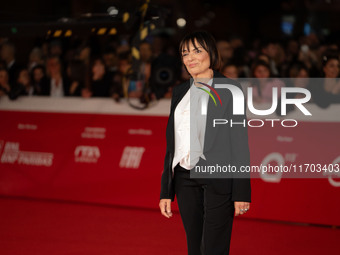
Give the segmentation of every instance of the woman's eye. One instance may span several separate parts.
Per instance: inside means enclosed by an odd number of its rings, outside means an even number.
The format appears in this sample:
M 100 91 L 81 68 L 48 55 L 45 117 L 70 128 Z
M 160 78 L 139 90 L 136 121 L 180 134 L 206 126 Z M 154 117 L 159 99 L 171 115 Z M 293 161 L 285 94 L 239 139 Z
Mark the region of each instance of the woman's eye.
M 202 51 L 197 49 L 196 52 L 196 53 L 200 53 Z

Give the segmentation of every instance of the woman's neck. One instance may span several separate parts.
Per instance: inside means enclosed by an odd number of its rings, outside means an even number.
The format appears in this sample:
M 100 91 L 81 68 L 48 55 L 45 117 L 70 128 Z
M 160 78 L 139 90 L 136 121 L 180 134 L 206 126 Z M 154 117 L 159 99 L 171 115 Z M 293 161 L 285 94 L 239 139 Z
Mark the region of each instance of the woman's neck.
M 195 84 L 199 83 L 197 82 L 208 83 L 209 80 L 213 78 L 214 73 L 212 69 L 209 69 L 207 72 L 201 73 L 194 75 L 192 75 L 192 77 L 194 80 Z

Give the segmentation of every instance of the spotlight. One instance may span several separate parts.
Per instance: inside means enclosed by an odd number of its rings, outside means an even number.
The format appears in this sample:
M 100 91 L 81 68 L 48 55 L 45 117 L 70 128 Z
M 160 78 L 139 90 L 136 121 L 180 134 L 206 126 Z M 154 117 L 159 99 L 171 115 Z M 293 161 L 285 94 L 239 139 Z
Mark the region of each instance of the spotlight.
M 118 14 L 118 9 L 116 7 L 112 6 L 108 8 L 107 11 L 109 15 L 114 16 Z
M 181 28 L 185 26 L 186 24 L 186 20 L 183 18 L 179 18 L 178 17 L 177 22 L 178 27 L 182 27 Z

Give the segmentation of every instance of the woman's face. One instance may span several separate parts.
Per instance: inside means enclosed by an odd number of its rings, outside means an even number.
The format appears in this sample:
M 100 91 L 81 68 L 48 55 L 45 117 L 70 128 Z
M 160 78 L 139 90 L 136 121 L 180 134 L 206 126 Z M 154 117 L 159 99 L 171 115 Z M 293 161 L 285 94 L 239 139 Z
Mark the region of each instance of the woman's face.
M 298 73 L 297 78 L 308 78 L 309 76 L 308 72 L 304 69 L 300 69 L 300 71 Z
M 328 78 L 334 78 L 338 77 L 339 73 L 339 61 L 335 59 L 330 59 L 324 67 L 323 69 L 325 73 L 325 77 Z
M 223 73 L 226 77 L 234 79 L 238 78 L 238 71 L 236 66 L 232 65 L 228 66 L 223 70 Z
M 56 58 L 52 58 L 47 60 L 47 67 L 49 74 L 53 77 L 61 74 L 61 66 L 59 60 Z
M 129 64 L 128 60 L 123 59 L 119 61 L 119 70 L 122 74 L 126 74 L 130 68 L 130 64 Z
M 270 72 L 266 66 L 260 65 L 256 67 L 254 72 L 254 76 L 257 78 L 269 78 L 270 74 Z
M 38 82 L 43 78 L 44 74 L 42 69 L 38 68 L 34 70 L 33 74 L 33 78 L 35 82 Z
M 188 49 L 183 48 L 182 51 L 182 60 L 188 71 L 193 78 L 208 78 L 211 73 L 210 64 L 210 58 L 208 53 L 195 39 L 195 44 L 198 48 L 195 48 L 191 41 L 189 42 Z
M 18 82 L 25 86 L 29 85 L 30 81 L 30 77 L 28 71 L 29 70 L 24 69 L 26 70 L 22 70 L 19 74 L 18 78 Z
M 105 74 L 105 67 L 104 63 L 99 60 L 96 60 L 93 65 L 92 68 L 93 75 L 93 79 L 96 80 L 101 79 Z

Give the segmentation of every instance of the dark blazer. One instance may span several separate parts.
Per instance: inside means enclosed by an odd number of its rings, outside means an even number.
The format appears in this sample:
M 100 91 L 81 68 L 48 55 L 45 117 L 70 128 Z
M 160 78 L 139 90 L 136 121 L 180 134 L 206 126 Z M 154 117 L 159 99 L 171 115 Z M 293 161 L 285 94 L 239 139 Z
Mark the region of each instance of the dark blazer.
M 48 79 L 44 79 L 41 85 L 41 95 L 48 96 L 50 96 L 51 92 L 51 78 L 46 78 Z M 70 96 L 69 89 L 70 91 L 70 81 L 66 76 L 62 76 L 63 84 L 64 96 Z
M 248 144 L 248 131 L 246 115 L 233 115 L 233 99 L 230 91 L 226 89 L 216 89 L 215 86 L 216 78 L 224 78 L 223 82 L 237 86 L 242 90 L 240 83 L 234 80 L 227 78 L 217 71 L 214 70 L 214 77 L 212 85 L 216 90 L 221 97 L 222 107 L 216 98 L 218 104 L 216 108 L 212 98 L 209 97 L 207 114 L 207 118 L 203 153 L 205 156 L 207 165 L 213 165 L 220 164 L 236 166 L 238 170 L 242 166 L 250 166 L 250 156 Z M 174 114 L 176 107 L 190 87 L 190 80 L 174 87 L 172 96 L 170 112 L 166 132 L 166 138 L 167 144 L 163 171 L 161 181 L 161 188 L 160 199 L 170 199 L 174 201 L 175 194 L 174 185 L 172 174 L 172 164 L 175 146 L 174 141 Z M 212 178 L 211 182 L 216 192 L 223 194 L 232 193 L 232 201 L 238 201 L 251 202 L 251 196 L 250 173 L 242 173 L 242 178 L 236 178 L 234 173 L 231 178 Z M 230 125 L 219 125 L 213 127 L 213 119 L 231 119 L 235 122 L 241 122 L 245 120 L 245 127 L 242 125 L 235 125 L 231 128 Z M 199 163 L 205 160 L 200 159 Z

